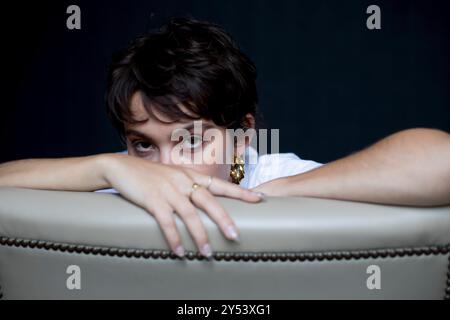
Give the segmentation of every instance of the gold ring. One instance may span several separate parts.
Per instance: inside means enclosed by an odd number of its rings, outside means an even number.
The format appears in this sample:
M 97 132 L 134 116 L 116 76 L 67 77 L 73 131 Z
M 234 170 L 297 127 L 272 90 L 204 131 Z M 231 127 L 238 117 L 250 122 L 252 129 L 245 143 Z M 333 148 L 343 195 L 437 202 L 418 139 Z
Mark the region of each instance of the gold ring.
M 190 191 L 189 196 L 189 198 L 191 198 L 193 193 L 200 187 L 202 186 L 198 185 L 200 184 L 194 183 L 193 184 Z

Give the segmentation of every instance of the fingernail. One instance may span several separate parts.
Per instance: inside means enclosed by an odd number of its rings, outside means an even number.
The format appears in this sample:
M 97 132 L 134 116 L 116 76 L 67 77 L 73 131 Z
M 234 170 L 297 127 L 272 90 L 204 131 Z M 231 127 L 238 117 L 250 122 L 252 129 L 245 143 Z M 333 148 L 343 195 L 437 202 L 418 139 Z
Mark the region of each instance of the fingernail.
M 239 236 L 237 230 L 233 225 L 230 225 L 226 227 L 226 234 L 230 239 L 234 240 L 238 240 Z
M 176 247 L 175 251 L 174 251 L 177 256 L 181 258 L 183 258 L 185 254 L 185 250 L 184 250 L 183 246 L 179 245 L 181 246 Z
M 210 258 L 212 257 L 212 250 L 210 245 L 209 244 L 205 244 L 201 249 L 201 252 L 205 257 Z

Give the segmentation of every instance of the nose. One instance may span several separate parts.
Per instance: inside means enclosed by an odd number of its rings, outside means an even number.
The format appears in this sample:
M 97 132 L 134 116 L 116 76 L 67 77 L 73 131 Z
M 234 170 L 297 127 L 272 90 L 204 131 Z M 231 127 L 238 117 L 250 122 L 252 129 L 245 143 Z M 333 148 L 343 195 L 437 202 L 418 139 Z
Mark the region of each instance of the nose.
M 169 148 L 164 148 L 160 149 L 160 159 L 159 159 L 162 164 L 169 165 L 173 164 L 171 152 L 171 149 Z

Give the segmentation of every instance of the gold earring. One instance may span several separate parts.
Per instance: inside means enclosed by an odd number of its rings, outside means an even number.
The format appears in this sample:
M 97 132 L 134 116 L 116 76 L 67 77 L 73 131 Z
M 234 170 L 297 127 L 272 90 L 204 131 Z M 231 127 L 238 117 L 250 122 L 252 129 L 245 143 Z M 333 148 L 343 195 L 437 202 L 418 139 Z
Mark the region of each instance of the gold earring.
M 231 166 L 230 175 L 231 178 L 233 183 L 237 184 L 241 183 L 240 182 L 244 177 L 245 172 L 244 165 L 244 161 L 242 157 L 235 155 L 234 156 L 234 162 Z

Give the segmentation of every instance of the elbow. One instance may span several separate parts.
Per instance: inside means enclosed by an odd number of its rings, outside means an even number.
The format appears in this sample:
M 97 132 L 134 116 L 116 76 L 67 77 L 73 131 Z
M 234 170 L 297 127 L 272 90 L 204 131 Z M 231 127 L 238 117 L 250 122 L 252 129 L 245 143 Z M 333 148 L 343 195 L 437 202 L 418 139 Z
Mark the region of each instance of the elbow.
M 411 150 L 424 153 L 423 154 L 430 160 L 434 159 L 430 157 L 437 157 L 445 161 L 450 167 L 450 134 L 442 130 L 427 128 L 415 128 L 411 129 L 407 129 L 399 132 L 391 136 L 394 139 L 402 146 L 409 146 Z
M 412 128 L 410 129 L 406 129 L 398 132 L 395 135 L 414 141 L 431 143 L 434 144 L 446 143 L 447 145 L 450 144 L 450 134 L 443 130 L 430 128 Z
M 399 140 L 399 145 L 403 146 L 407 145 L 410 147 L 403 150 L 409 153 L 408 157 L 414 165 L 414 171 L 417 173 L 422 172 L 427 178 L 425 179 L 428 183 L 434 194 L 441 200 L 437 201 L 441 204 L 450 204 L 450 134 L 442 130 L 423 128 L 415 128 L 401 131 L 394 135 Z

